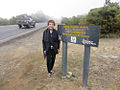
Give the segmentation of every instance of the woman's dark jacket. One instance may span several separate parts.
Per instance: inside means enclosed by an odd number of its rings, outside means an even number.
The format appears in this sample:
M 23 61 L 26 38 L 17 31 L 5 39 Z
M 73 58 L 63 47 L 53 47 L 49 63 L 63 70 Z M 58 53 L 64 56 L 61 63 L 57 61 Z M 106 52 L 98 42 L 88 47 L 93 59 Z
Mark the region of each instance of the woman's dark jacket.
M 49 29 L 46 29 L 43 33 L 42 44 L 43 42 L 43 53 L 46 49 L 46 53 L 48 51 L 51 45 L 50 44 L 50 33 Z M 58 36 L 58 32 L 54 29 L 53 28 L 52 37 L 52 42 L 53 40 L 52 46 L 54 47 L 54 51 L 55 51 L 57 55 L 58 52 L 59 47 L 60 49 L 60 42 Z

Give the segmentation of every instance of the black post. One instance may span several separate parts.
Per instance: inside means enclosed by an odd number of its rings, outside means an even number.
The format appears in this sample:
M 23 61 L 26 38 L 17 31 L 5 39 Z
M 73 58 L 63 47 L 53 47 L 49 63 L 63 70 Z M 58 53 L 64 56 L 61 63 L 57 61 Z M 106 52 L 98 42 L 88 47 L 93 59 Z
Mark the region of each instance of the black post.
M 63 40 L 62 45 L 63 43 L 62 47 L 63 45 L 62 50 L 62 72 L 63 76 L 66 76 L 67 72 L 67 42 L 64 42 Z
M 84 60 L 83 73 L 83 84 L 87 86 L 88 84 L 88 79 L 89 67 L 90 53 L 90 46 L 83 46 L 85 47 L 84 54 Z

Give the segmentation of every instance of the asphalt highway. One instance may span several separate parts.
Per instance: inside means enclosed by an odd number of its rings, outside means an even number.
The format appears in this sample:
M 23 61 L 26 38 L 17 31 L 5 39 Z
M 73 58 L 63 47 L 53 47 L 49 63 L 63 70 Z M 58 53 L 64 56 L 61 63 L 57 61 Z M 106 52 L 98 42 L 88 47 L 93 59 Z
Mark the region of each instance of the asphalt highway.
M 3 40 L 8 38 L 13 37 L 22 33 L 24 34 L 24 33 L 32 31 L 37 30 L 46 26 L 47 26 L 47 23 L 37 23 L 35 27 L 36 28 L 24 28 L 24 26 L 21 30 L 18 26 L 19 25 L 12 25 L 4 26 L 0 26 L 0 42 L 2 40 L 3 42 Z

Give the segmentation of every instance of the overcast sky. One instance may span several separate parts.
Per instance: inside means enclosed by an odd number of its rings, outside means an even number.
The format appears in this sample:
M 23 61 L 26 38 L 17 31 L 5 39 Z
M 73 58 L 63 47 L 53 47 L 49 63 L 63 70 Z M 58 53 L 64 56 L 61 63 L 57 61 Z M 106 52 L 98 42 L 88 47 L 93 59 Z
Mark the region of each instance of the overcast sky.
M 88 13 L 90 9 L 101 7 L 104 5 L 105 1 L 106 0 L 1 0 L 0 3 L 0 17 L 4 18 L 8 18 L 8 19 L 12 17 L 13 16 L 15 16 L 21 14 L 25 14 L 23 13 L 29 14 L 36 13 L 38 11 L 43 11 L 43 13 L 49 16 L 56 17 L 54 18 L 59 18 L 63 16 L 64 17 L 70 17 L 79 15 L 86 14 Z M 111 2 L 120 2 L 120 0 L 111 0 Z

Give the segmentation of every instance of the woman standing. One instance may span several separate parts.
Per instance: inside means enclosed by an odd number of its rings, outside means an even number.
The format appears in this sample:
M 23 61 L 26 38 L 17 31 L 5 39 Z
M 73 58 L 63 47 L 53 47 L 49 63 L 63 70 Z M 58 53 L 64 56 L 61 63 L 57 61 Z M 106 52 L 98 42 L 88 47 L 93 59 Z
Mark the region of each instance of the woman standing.
M 53 20 L 49 20 L 48 23 L 48 27 L 43 33 L 43 40 L 42 38 L 43 46 L 43 52 L 47 59 L 47 63 L 48 77 L 50 77 L 53 72 L 54 71 L 52 71 L 54 66 L 56 55 L 57 54 L 59 53 L 60 43 L 58 36 L 58 32 L 54 29 L 55 23 Z

